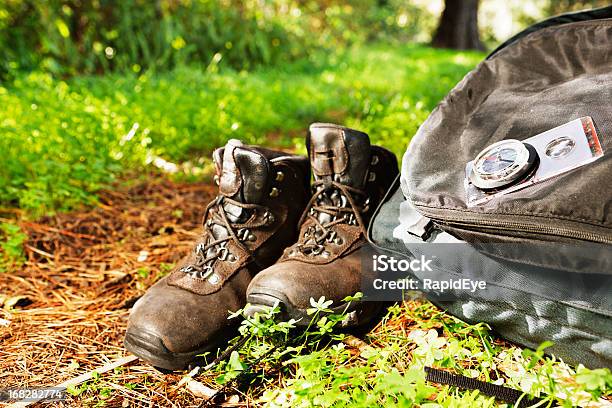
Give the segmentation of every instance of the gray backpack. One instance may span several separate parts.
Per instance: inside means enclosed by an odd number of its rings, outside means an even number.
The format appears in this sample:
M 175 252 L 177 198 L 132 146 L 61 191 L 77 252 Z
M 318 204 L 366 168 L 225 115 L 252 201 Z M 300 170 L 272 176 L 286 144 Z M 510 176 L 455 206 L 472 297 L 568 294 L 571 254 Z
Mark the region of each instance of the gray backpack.
M 486 282 L 487 291 L 459 287 L 423 289 L 431 301 L 467 322 L 486 322 L 504 338 L 532 348 L 547 340 L 555 343 L 547 351 L 569 363 L 597 367 L 612 367 L 612 56 L 612 6 L 590 11 L 563 15 L 536 24 L 502 44 L 460 82 L 435 109 L 414 136 L 403 159 L 401 176 L 394 184 L 370 225 L 369 240 L 381 251 L 412 259 L 424 256 L 433 259 L 431 270 L 411 272 L 418 281 L 478 280 Z

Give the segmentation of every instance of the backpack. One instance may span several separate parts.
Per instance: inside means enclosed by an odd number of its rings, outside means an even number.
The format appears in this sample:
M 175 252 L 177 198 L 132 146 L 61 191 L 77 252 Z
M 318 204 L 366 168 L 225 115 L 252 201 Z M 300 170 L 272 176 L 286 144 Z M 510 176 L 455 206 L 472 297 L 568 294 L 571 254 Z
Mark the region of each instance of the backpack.
M 530 27 L 503 43 L 473 70 L 441 101 L 412 139 L 403 158 L 401 173 L 373 218 L 367 236 L 378 252 L 409 259 L 432 259 L 427 268 L 411 268 L 409 275 L 432 302 L 466 322 L 485 322 L 506 339 L 533 349 L 546 340 L 555 343 L 546 351 L 571 364 L 592 367 L 612 367 L 612 33 L 612 6 L 554 17 Z M 365 294 L 372 299 L 383 296 L 376 290 L 366 287 Z M 474 289 L 473 282 L 486 286 L 486 290 Z M 406 275 L 404 270 L 392 276 L 394 280 Z

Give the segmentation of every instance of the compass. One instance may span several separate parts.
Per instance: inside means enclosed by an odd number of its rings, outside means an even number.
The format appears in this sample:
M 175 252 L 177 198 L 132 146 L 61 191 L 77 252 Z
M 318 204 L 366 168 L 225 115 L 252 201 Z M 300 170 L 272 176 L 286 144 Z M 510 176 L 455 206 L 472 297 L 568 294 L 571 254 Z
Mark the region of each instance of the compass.
M 495 143 L 487 147 L 477 155 L 473 162 L 472 170 L 469 175 L 469 180 L 478 188 L 482 190 L 498 190 L 524 180 L 533 175 L 539 164 L 539 157 L 534 147 L 529 144 L 513 139 L 507 139 Z

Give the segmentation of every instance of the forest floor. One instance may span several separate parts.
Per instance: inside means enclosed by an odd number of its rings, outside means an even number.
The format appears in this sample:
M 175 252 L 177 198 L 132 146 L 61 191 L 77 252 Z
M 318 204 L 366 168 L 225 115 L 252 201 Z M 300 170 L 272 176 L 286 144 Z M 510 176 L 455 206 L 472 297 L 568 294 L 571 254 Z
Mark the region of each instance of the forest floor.
M 9 323 L 0 329 L 0 384 L 14 387 L 53 386 L 127 355 L 122 343 L 130 307 L 146 288 L 169 271 L 174 263 L 184 255 L 197 235 L 203 206 L 214 194 L 213 188 L 205 184 L 177 184 L 159 179 L 119 191 L 102 191 L 98 207 L 84 212 L 65 213 L 31 222 L 22 222 L 21 226 L 28 236 L 25 246 L 28 261 L 14 273 L 0 274 L 0 291 L 5 308 L 0 314 Z M 100 386 L 101 395 L 112 390 L 108 403 L 112 405 L 114 392 L 134 401 L 150 401 L 155 405 L 178 404 L 194 401 L 186 392 L 177 400 L 177 392 L 168 387 L 181 376 L 166 376 L 145 364 L 133 364 L 110 374 L 117 379 L 116 389 Z M 144 385 L 136 390 L 124 387 L 126 383 Z M 74 405 L 86 395 L 73 397 L 68 405 Z M 6 302 L 17 303 L 7 310 Z
M 373 142 L 401 155 L 420 124 L 447 92 L 483 58 L 483 54 L 434 49 L 412 44 L 393 47 L 381 43 L 329 56 L 246 72 L 180 67 L 171 72 L 149 72 L 138 75 L 112 75 L 58 79 L 42 73 L 28 73 L 0 87 L 0 151 L 4 160 L 0 169 L 0 387 L 51 387 L 70 381 L 67 400 L 52 406 L 199 406 L 203 405 L 295 407 L 326 406 L 421 406 L 426 407 L 499 406 L 503 403 L 477 393 L 425 381 L 425 365 L 519 390 L 543 399 L 542 405 L 610 406 L 611 372 L 569 366 L 544 354 L 544 349 L 528 350 L 500 339 L 486 324 L 468 324 L 449 315 L 418 295 L 391 307 L 369 333 L 345 333 L 335 327 L 341 316 L 322 316 L 329 302 L 313 299 L 312 325 L 305 331 L 294 330 L 291 323 L 274 321 L 273 314 L 243 321 L 241 328 L 245 343 L 214 366 L 188 378 L 185 373 L 163 373 L 127 354 L 122 343 L 131 306 L 152 284 L 169 272 L 199 234 L 203 209 L 217 192 L 210 181 L 210 152 L 230 138 L 304 153 L 303 131 L 311 121 L 334 121 L 369 132 Z M 177 171 L 170 180 L 160 169 Z
M 484 325 L 468 325 L 446 314 L 425 300 L 418 298 L 390 307 L 388 313 L 370 332 L 357 335 L 336 335 L 325 341 L 315 332 L 326 325 L 317 324 L 305 347 L 293 347 L 262 361 L 262 352 L 280 344 L 255 335 L 244 350 L 232 354 L 229 360 L 186 381 L 183 373 L 163 373 L 137 359 L 103 374 L 95 372 L 113 361 L 129 356 L 122 344 L 130 308 L 149 286 L 166 274 L 187 251 L 198 233 L 204 206 L 216 193 L 211 184 L 173 182 L 152 174 L 147 181 L 100 192 L 98 205 L 93 209 L 56 215 L 33 221 L 23 221 L 19 224 L 27 234 L 25 264 L 10 273 L 0 273 L 0 383 L 4 387 L 49 387 L 94 371 L 89 380 L 69 388 L 69 398 L 56 406 L 199 406 L 205 402 L 212 406 L 256 406 L 266 403 L 272 406 L 327 406 L 349 404 L 357 406 L 408 406 L 414 403 L 423 406 L 498 406 L 500 402 L 471 391 L 460 391 L 452 387 L 426 385 L 418 367 L 434 365 L 453 372 L 533 392 L 554 405 L 571 395 L 573 404 L 584 406 L 610 406 L 610 396 L 587 392 L 576 370 L 560 362 L 543 357 L 541 351 L 526 353 L 519 347 L 498 338 Z M 227 372 L 244 370 L 251 365 L 255 366 L 255 375 L 228 381 Z M 209 401 L 213 390 L 224 390 Z

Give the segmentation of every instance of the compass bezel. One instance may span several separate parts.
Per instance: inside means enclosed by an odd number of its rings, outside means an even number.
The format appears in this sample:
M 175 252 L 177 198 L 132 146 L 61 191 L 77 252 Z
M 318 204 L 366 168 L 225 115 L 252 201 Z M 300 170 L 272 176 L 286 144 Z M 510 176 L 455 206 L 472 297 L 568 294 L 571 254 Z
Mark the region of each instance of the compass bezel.
M 483 149 L 476 157 L 473 162 L 472 170 L 469 176 L 469 181 L 481 190 L 497 190 L 517 183 L 531 176 L 537 167 L 539 160 L 538 154 L 533 146 L 515 139 L 507 139 L 492 144 Z M 484 172 L 478 169 L 486 156 L 490 155 L 493 150 L 500 150 L 502 149 L 512 149 L 517 153 L 516 158 L 512 164 L 500 170 L 493 172 Z

